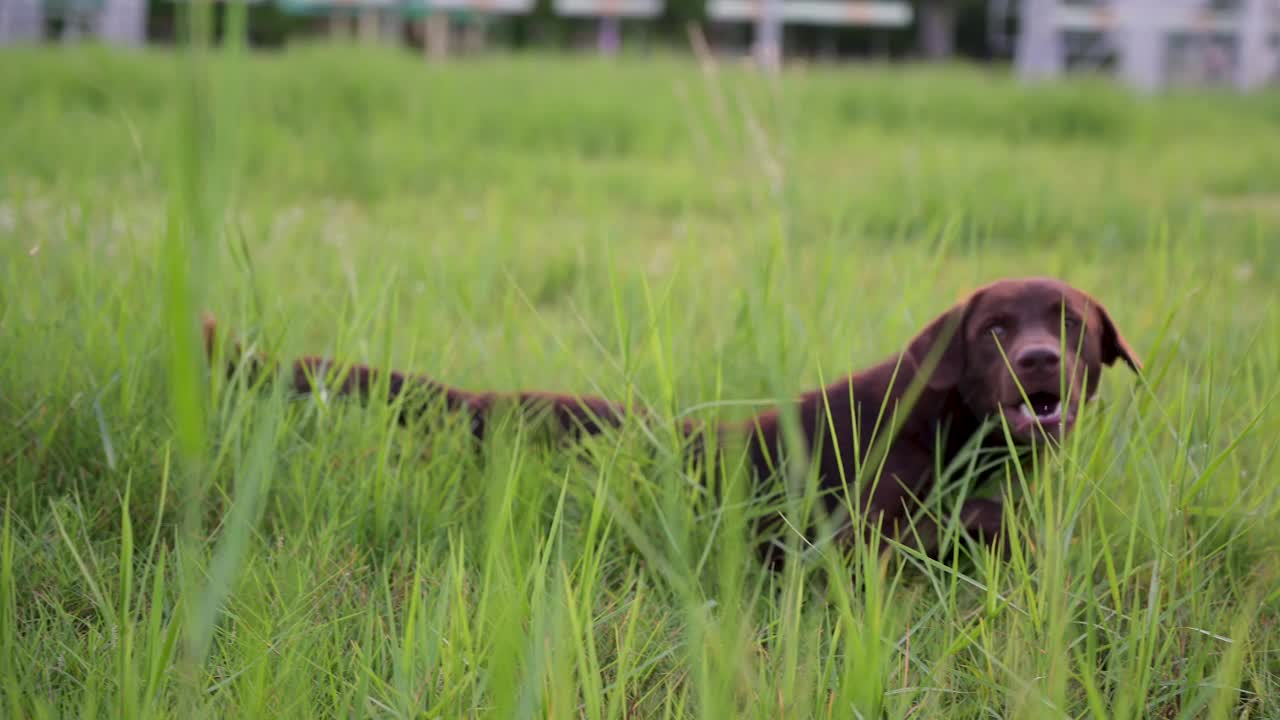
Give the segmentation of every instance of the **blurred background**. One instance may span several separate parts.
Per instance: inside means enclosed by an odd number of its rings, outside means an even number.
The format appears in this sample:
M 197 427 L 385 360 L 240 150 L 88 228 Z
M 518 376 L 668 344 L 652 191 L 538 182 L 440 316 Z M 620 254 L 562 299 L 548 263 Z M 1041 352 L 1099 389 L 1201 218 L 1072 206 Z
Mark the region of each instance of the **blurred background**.
M 1280 23 L 1276 0 L 249 0 L 248 39 L 255 48 L 278 49 L 300 39 L 337 38 L 417 49 L 429 59 L 539 47 L 615 54 L 688 46 L 695 28 L 700 42 L 717 53 L 751 55 L 768 66 L 782 58 L 804 61 L 950 59 L 1014 61 L 1022 77 L 1042 79 L 1077 70 L 1114 72 L 1135 88 L 1151 90 L 1175 84 L 1229 85 L 1248 91 L 1275 81 Z M 184 0 L 0 0 L 0 44 L 97 41 L 124 46 L 171 44 L 180 36 L 179 8 Z M 225 26 L 225 5 L 218 3 L 214 33 Z

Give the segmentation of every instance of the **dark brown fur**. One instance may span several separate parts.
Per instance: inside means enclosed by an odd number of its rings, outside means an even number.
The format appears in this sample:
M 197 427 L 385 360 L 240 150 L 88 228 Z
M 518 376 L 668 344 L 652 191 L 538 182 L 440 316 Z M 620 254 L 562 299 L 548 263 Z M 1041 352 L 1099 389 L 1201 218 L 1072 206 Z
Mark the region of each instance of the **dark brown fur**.
M 1084 402 L 1096 393 L 1102 368 L 1122 359 L 1137 372 L 1141 366 L 1104 307 L 1085 293 L 1051 277 L 1002 280 L 981 288 L 928 324 L 904 350 L 867 369 L 800 396 L 797 405 L 799 426 L 830 510 L 841 507 L 842 488 L 858 488 L 850 499 L 864 519 L 863 528 L 877 523 L 886 534 L 903 537 L 908 515 L 932 487 L 935 467 L 948 465 L 990 418 L 1005 420 L 981 440 L 986 445 L 1005 445 L 1005 427 L 1016 444 L 1029 445 L 1041 437 L 1061 438 L 1071 429 Z M 625 406 L 596 397 L 534 392 L 503 394 L 458 390 L 424 376 L 391 371 L 386 379 L 389 401 L 400 399 L 410 388 L 418 392 L 414 404 L 405 403 L 405 418 L 436 402 L 469 418 L 474 436 L 483 437 L 491 409 L 499 402 L 515 402 L 522 410 L 546 412 L 563 431 L 592 434 L 622 423 L 627 414 Z M 367 397 L 378 387 L 378 372 L 364 365 L 339 367 L 320 357 L 303 357 L 292 364 L 292 389 L 309 394 L 322 388 L 334 394 Z M 783 445 L 780 410 L 776 408 L 741 423 L 717 428 L 719 435 L 745 435 L 751 465 L 760 481 L 774 477 Z M 992 543 L 1003 527 L 1000 501 L 971 498 L 960 510 L 961 523 L 970 534 Z M 1017 407 L 1028 399 L 1032 405 L 1050 409 L 1055 398 L 1062 404 L 1059 421 L 1049 412 L 1031 419 Z M 212 358 L 218 337 L 213 319 L 205 318 L 205 344 Z M 264 360 L 256 356 L 248 362 L 251 372 L 261 372 Z M 917 535 L 931 551 L 937 538 Z M 690 437 L 698 430 L 693 423 L 683 424 Z M 853 477 L 861 467 L 869 481 Z

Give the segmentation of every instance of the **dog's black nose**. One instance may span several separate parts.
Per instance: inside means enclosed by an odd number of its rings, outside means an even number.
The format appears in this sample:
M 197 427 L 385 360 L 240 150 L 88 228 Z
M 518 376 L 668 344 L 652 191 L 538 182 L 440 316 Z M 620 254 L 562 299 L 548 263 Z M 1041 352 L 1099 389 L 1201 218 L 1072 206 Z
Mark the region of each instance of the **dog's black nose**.
M 1044 345 L 1039 345 L 1025 348 L 1016 355 L 1015 362 L 1017 369 L 1024 371 L 1058 370 L 1060 361 L 1060 353 L 1056 347 Z

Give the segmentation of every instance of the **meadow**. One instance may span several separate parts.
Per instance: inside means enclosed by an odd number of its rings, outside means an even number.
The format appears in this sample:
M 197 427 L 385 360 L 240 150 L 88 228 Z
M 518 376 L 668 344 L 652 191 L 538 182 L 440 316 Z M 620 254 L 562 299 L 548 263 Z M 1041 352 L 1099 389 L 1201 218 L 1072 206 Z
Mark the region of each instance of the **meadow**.
M 1091 77 L 1025 88 L 1000 69 L 898 66 L 792 67 L 776 77 L 683 56 L 487 56 L 431 67 L 409 52 L 331 47 L 228 56 L 76 48 L 0 52 L 0 695 L 0 715 L 26 717 L 1280 718 L 1280 409 L 1280 245 L 1280 95 L 1189 91 L 1141 99 Z M 1005 468 L 993 482 L 1022 493 L 1008 562 L 977 552 L 930 562 L 904 551 L 885 559 L 822 544 L 775 572 L 756 561 L 747 517 L 804 511 L 803 472 L 774 506 L 742 497 L 710 498 L 679 462 L 675 437 L 638 422 L 571 451 L 527 438 L 515 419 L 477 449 L 449 428 L 398 427 L 393 405 L 302 400 L 209 374 L 199 354 L 196 315 L 207 308 L 256 347 L 284 356 L 309 353 L 422 371 L 461 387 L 591 392 L 645 404 L 662 417 L 735 418 L 885 357 L 970 289 L 998 276 L 1054 274 L 1096 295 L 1146 364 L 1142 377 L 1114 368 L 1069 441 L 1029 474 Z

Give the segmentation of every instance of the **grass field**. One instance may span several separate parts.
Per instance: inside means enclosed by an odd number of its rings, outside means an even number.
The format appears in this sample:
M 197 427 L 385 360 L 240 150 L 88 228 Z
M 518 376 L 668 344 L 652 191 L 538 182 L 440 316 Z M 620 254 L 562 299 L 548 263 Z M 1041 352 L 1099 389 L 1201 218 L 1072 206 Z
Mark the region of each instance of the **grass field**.
M 9 717 L 549 717 L 1280 718 L 1280 409 L 1280 266 L 1280 96 L 1181 95 L 1141 100 L 1094 81 L 1025 90 L 1000 73 L 958 68 L 793 68 L 774 82 L 732 65 L 711 70 L 678 58 L 494 57 L 429 68 L 411 55 L 323 47 L 224 60 L 84 49 L 0 53 L 0 714 Z M 1000 478 L 1023 490 L 1014 558 L 927 563 L 904 554 L 883 564 L 828 546 L 775 574 L 758 566 L 744 530 L 745 514 L 794 509 L 707 499 L 672 458 L 676 440 L 634 424 L 573 454 L 524 440 L 516 423 L 471 453 L 459 433 L 397 428 L 391 407 L 298 401 L 209 378 L 196 354 L 196 312 L 207 307 L 260 347 L 422 370 L 462 387 L 593 392 L 644 403 L 666 417 L 733 418 L 886 356 L 971 287 L 1001 275 L 1056 274 L 1098 296 L 1147 365 L 1142 379 L 1114 369 L 1070 442 L 1032 476 Z

